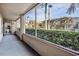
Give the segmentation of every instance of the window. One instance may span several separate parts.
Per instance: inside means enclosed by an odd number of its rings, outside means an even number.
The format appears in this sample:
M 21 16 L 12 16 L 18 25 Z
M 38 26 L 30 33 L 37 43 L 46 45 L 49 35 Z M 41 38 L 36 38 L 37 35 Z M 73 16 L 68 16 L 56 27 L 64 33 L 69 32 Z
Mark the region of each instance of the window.
M 20 20 L 19 18 L 16 22 L 16 29 L 19 30 L 20 30 Z
M 42 30 L 46 30 L 45 23 L 46 25 L 45 19 L 46 21 L 45 16 L 45 4 L 41 3 L 43 4 L 39 4 L 36 8 L 36 11 L 37 15 L 36 13 L 37 19 L 36 18 L 37 22 L 37 37 L 41 38 L 41 35 L 39 34 L 43 34 L 39 32 Z
M 41 4 L 37 6 L 36 11 L 37 15 L 36 13 L 37 19 L 37 29 L 45 29 L 45 4 Z
M 35 35 L 35 9 L 32 9 L 32 10 L 27 13 L 26 13 L 24 17 L 25 17 L 25 22 L 26 20 L 25 24 L 26 22 L 25 27 L 26 33 L 33 35 Z
M 48 41 L 62 46 L 66 47 L 70 49 L 72 49 L 76 51 L 79 51 L 79 14 L 78 16 L 79 12 L 78 13 L 79 8 L 78 5 L 73 3 L 72 4 L 66 3 L 50 3 L 52 4 L 48 3 L 43 3 L 41 4 L 40 4 L 35 7 L 37 9 L 33 9 L 30 11 L 25 15 L 26 25 L 26 33 L 33 35 L 35 35 L 35 36 Z M 36 33 L 37 35 L 34 34 Z

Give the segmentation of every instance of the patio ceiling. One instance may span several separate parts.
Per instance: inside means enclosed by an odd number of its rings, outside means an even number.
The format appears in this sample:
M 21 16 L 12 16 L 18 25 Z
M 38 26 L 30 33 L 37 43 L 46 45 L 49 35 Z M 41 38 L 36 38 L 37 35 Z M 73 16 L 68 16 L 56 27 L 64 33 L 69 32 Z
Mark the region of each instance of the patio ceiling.
M 37 4 L 33 3 L 1 3 L 0 6 L 0 12 L 2 15 L 4 19 L 11 20 L 16 20 L 19 16 L 27 11 L 35 5 Z

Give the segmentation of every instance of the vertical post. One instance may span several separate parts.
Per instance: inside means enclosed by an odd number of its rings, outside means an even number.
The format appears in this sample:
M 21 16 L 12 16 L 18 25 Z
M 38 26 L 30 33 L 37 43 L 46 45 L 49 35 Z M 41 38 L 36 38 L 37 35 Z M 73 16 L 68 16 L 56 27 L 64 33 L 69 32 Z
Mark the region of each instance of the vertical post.
M 11 23 L 11 33 L 14 34 L 16 29 L 16 23 L 17 22 L 13 21 Z
M 37 38 L 37 12 L 35 7 L 35 35 Z
M 22 34 L 25 33 L 25 25 L 24 16 L 20 16 L 20 34 L 21 34 L 20 38 L 22 39 Z
M 47 17 L 48 19 L 47 14 L 47 3 L 45 3 L 45 28 L 47 31 Z
M 20 19 L 20 29 L 21 33 L 25 33 L 25 25 L 24 16 L 21 16 Z
M 5 34 L 5 22 L 3 20 L 3 37 Z

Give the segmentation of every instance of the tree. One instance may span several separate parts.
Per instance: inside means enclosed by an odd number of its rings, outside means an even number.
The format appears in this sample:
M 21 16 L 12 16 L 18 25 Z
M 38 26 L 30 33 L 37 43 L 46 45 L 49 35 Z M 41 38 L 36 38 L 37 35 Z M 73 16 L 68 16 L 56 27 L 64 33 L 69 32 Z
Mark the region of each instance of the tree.
M 70 16 L 71 13 L 74 13 L 76 9 L 75 4 L 76 3 L 72 3 L 68 9 L 67 12 Z
M 35 21 L 34 20 L 30 20 L 28 24 L 29 28 L 33 28 L 34 30 L 35 26 Z
M 41 21 L 41 23 L 38 23 L 39 27 L 40 28 L 44 28 L 45 26 L 45 21 Z
M 69 15 L 75 12 L 77 8 L 78 6 L 79 8 L 79 3 L 72 3 L 68 9 L 67 12 Z
M 72 3 L 68 9 L 67 12 L 69 15 L 75 12 L 77 7 L 79 7 L 79 3 Z

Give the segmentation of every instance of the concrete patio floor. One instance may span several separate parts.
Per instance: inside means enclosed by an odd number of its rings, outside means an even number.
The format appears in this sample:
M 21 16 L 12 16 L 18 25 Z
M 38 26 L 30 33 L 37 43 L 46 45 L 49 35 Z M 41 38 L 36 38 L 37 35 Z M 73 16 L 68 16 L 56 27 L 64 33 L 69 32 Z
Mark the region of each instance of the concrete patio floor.
M 18 39 L 15 35 L 5 35 L 3 38 L 2 42 L 0 42 L 0 56 L 37 56 L 40 55 L 36 53 L 33 49 L 23 42 Z

